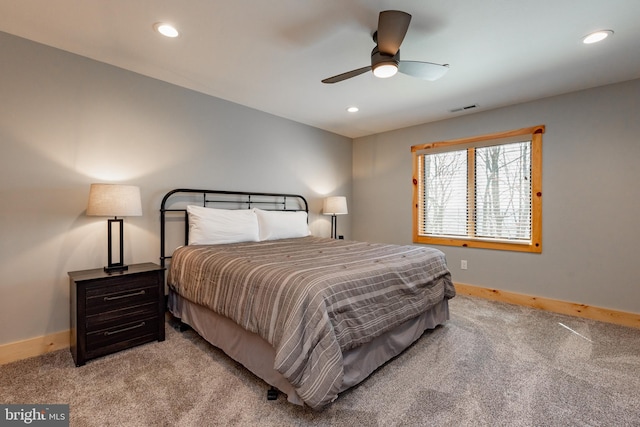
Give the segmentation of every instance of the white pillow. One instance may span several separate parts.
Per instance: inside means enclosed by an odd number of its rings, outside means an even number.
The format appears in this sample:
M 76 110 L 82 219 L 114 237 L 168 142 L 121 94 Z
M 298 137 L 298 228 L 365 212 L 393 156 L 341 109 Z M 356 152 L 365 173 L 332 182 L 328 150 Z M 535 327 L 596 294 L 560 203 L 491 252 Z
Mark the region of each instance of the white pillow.
M 307 212 L 303 211 L 267 211 L 259 209 L 254 209 L 258 219 L 259 229 L 259 237 L 261 241 L 268 240 L 273 240 L 289 238 L 305 237 L 311 235 L 307 222 Z
M 220 244 L 243 242 L 255 242 L 259 241 L 259 232 L 257 216 L 254 211 L 250 209 L 238 210 L 227 210 L 223 209 L 207 208 L 199 206 L 190 205 L 186 207 L 189 217 L 189 245 Z

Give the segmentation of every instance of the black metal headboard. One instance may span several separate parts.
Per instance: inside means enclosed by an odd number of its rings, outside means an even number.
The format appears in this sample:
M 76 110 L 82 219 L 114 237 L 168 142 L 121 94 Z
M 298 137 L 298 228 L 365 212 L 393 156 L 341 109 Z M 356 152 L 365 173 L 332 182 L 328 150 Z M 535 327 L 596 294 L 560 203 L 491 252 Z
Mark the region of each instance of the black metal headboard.
M 296 211 L 304 211 L 308 213 L 308 204 L 304 196 L 293 194 L 226 191 L 218 190 L 184 189 L 175 189 L 165 194 L 162 200 L 160 210 L 161 217 L 160 244 L 160 261 L 162 267 L 166 267 L 166 260 L 172 257 L 166 255 L 167 233 L 167 222 L 177 221 L 184 223 L 184 245 L 188 244 L 189 227 L 186 206 L 191 205 L 229 209 L 250 209 L 255 207 L 265 210 Z

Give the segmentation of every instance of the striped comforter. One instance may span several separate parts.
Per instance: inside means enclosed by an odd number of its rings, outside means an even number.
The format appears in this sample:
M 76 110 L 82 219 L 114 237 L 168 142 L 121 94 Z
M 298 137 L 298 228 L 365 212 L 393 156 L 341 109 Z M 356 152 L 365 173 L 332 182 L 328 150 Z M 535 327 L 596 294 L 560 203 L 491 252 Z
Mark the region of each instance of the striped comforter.
M 427 247 L 386 245 L 310 237 L 251 243 L 181 247 L 174 252 L 168 277 L 169 286 L 185 298 L 230 318 L 247 330 L 256 333 L 271 344 L 276 350 L 275 369 L 288 379 L 304 402 L 314 408 L 320 408 L 336 398 L 342 383 L 342 352 L 367 342 L 379 335 L 422 313 L 443 299 L 453 297 L 455 293 L 442 251 Z

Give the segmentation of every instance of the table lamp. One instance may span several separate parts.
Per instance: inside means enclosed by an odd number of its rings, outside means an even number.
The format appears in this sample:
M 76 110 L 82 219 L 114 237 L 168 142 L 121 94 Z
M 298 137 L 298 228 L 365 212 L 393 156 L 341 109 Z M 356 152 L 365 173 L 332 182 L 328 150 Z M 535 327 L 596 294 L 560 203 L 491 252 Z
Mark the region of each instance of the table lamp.
M 331 215 L 331 238 L 337 239 L 337 215 L 343 215 L 348 214 L 347 204 L 346 197 L 342 196 L 333 196 L 325 198 L 323 206 L 323 214 L 327 215 Z
M 128 266 L 124 264 L 123 245 L 123 219 L 118 217 L 135 216 L 142 216 L 140 190 L 137 186 L 114 184 L 91 184 L 88 205 L 86 213 L 89 216 L 104 216 L 115 217 L 108 220 L 108 265 L 104 267 L 104 272 L 111 273 L 128 270 Z M 119 229 L 119 261 L 115 263 L 113 258 L 112 235 L 112 231 L 114 223 L 118 223 Z

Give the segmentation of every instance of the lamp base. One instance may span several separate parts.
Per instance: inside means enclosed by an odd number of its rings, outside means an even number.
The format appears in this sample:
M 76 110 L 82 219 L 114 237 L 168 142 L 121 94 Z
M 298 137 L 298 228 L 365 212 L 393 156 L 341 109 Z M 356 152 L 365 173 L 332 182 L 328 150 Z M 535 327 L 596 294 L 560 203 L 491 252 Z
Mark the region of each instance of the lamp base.
M 128 266 L 124 264 L 123 249 L 123 219 L 119 219 L 116 217 L 113 219 L 108 219 L 108 265 L 104 267 L 104 271 L 108 274 L 112 274 L 128 270 Z M 118 223 L 119 239 L 119 253 L 118 251 L 119 259 L 117 262 L 113 262 L 112 233 L 113 223 Z
M 337 239 L 337 217 L 334 213 L 331 217 L 331 238 L 333 239 Z
M 120 272 L 128 270 L 128 265 L 118 264 L 114 264 L 112 265 L 106 266 L 104 267 L 104 271 L 109 274 Z

